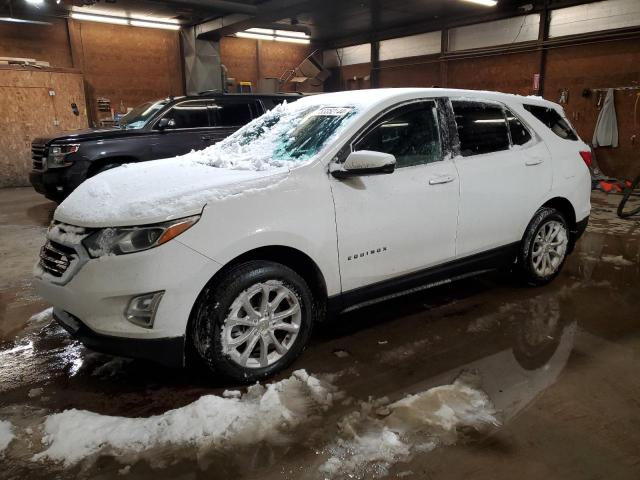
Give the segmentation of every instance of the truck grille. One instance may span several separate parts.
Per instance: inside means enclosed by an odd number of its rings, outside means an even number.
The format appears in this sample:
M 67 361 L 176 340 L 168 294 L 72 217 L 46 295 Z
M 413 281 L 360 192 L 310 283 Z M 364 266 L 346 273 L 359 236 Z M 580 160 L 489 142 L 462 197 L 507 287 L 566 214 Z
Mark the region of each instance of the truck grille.
M 33 170 L 40 170 L 38 171 L 44 170 L 44 167 L 47 155 L 47 147 L 42 144 L 37 144 L 33 143 L 31 148 L 32 154 L 32 166 Z
M 48 273 L 56 277 L 61 277 L 69 267 L 72 261 L 77 255 L 74 249 L 49 240 L 41 249 L 40 254 L 40 259 L 39 264 L 42 269 Z

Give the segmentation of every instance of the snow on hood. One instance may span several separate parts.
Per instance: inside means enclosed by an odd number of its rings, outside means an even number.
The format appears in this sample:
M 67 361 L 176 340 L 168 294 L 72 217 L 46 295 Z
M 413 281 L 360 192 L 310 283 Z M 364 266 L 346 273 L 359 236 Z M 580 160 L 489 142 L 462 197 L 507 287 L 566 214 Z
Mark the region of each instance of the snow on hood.
M 193 151 L 180 157 L 127 165 L 99 174 L 80 185 L 56 210 L 55 219 L 68 224 L 87 227 L 122 226 L 148 224 L 199 213 L 208 202 L 252 189 L 263 188 L 273 185 L 285 178 L 290 168 L 311 162 L 351 120 L 359 110 L 355 105 L 345 104 L 345 98 L 333 95 L 321 95 L 314 98 L 301 100 L 292 104 L 281 104 L 222 141 L 201 151 Z
M 187 157 L 134 164 L 129 164 L 103 173 L 84 182 L 57 208 L 54 218 L 65 223 L 86 227 L 123 226 L 149 224 L 199 213 L 207 203 L 231 195 L 239 194 L 252 189 L 266 188 L 285 178 L 289 172 L 287 168 L 275 168 L 267 171 L 239 170 L 216 168 L 195 162 Z

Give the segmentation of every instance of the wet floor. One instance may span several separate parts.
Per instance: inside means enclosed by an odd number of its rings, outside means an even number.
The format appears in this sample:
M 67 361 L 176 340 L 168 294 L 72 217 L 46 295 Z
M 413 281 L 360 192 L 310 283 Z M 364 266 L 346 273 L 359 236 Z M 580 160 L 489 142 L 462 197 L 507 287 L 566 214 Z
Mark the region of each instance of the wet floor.
M 62 462 L 33 457 L 47 448 L 44 423 L 48 415 L 75 408 L 102 415 L 145 418 L 189 405 L 205 395 L 222 395 L 225 390 L 247 389 L 207 377 L 203 371 L 170 370 L 156 365 L 92 353 L 70 339 L 45 313 L 29 319 L 49 306 L 33 293 L 29 274 L 54 206 L 28 189 L 0 189 L 0 421 L 11 421 L 14 439 L 0 456 L 0 478 L 32 478 L 313 479 L 331 478 L 480 479 L 640 479 L 640 325 L 640 221 L 615 218 L 616 197 L 594 196 L 593 221 L 556 282 L 536 289 L 518 286 L 507 274 L 494 274 L 442 287 L 344 315 L 317 329 L 310 346 L 292 367 L 272 380 L 284 381 L 300 368 L 330 385 L 335 399 L 321 408 L 297 405 L 304 415 L 288 423 L 277 438 L 267 434 L 232 444 L 184 442 L 127 450 L 101 446 L 98 452 L 65 467 Z M 384 457 L 386 445 L 354 445 L 352 438 L 376 438 L 393 402 L 429 392 L 469 375 L 491 405 L 491 420 L 473 428 L 461 424 L 443 434 L 423 419 L 443 412 L 427 402 L 402 420 L 406 435 L 402 450 Z M 335 457 L 341 468 L 328 468 Z

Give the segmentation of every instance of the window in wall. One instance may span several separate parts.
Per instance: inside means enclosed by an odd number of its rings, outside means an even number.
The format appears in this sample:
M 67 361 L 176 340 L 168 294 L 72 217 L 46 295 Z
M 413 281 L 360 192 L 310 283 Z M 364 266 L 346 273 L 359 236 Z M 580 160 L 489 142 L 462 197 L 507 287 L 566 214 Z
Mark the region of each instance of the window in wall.
M 173 119 L 175 124 L 170 128 L 176 129 L 185 128 L 197 128 L 208 127 L 210 126 L 209 121 L 208 110 L 206 101 L 190 101 L 178 104 L 171 109 L 165 116 L 165 118 Z
M 507 109 L 504 111 L 506 112 L 512 143 L 514 145 L 523 145 L 530 141 L 532 137 L 528 130 L 520 120 L 519 118 L 515 116 L 512 112 Z
M 578 140 L 577 136 L 567 121 L 553 108 L 535 105 L 524 104 L 524 108 L 535 116 L 539 120 L 554 132 L 555 134 L 564 139 L 571 140 Z
M 356 151 L 367 150 L 393 154 L 396 158 L 396 167 L 399 168 L 429 163 L 441 160 L 442 152 L 438 126 L 436 105 L 432 102 L 421 102 L 405 106 L 388 113 L 356 144 Z
M 506 150 L 510 147 L 506 118 L 503 109 L 497 105 L 479 102 L 459 101 L 452 101 L 461 147 L 461 156 L 468 156 Z

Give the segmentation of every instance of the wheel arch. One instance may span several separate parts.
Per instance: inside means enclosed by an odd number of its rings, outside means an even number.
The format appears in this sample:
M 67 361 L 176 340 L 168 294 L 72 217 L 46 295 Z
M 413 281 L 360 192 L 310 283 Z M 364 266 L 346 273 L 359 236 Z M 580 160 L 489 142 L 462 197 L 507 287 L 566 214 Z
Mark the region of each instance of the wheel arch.
M 203 291 L 237 265 L 254 260 L 260 260 L 277 262 L 290 268 L 300 275 L 307 283 L 313 294 L 318 314 L 316 320 L 323 320 L 328 295 L 326 282 L 321 270 L 317 264 L 310 256 L 298 249 L 282 245 L 269 245 L 255 248 L 240 254 L 228 262 L 219 270 L 215 273 L 202 289 L 192 309 L 188 324 L 187 332 L 190 328 L 194 310 Z
M 571 201 L 564 197 L 557 196 L 546 201 L 541 207 L 542 208 L 546 207 L 555 209 L 563 215 L 567 222 L 569 230 L 569 254 L 573 249 L 578 238 L 576 211 Z
M 99 158 L 92 161 L 91 162 L 87 172 L 87 178 L 94 176 L 98 170 L 107 165 L 112 164 L 117 164 L 134 163 L 139 161 L 136 157 L 123 155 L 119 155 L 117 156 L 111 156 L 103 158 Z

